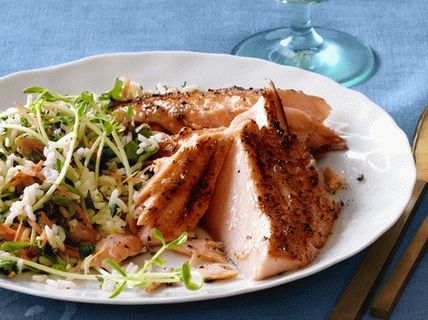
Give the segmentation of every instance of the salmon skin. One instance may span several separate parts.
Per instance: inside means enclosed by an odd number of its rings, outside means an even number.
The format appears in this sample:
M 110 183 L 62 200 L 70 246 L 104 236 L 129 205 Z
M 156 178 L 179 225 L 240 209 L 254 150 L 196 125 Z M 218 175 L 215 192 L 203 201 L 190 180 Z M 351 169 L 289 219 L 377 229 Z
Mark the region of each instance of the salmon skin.
M 237 266 L 239 270 L 251 279 L 259 280 L 307 265 L 315 258 L 330 234 L 333 224 L 343 205 L 332 200 L 324 189 L 319 177 L 314 158 L 304 144 L 287 127 L 287 119 L 281 119 L 282 103 L 272 88 L 264 91 L 259 101 L 247 115 L 242 115 L 233 121 L 229 130 L 234 137 L 234 141 L 226 157 L 218 178 L 210 206 L 204 217 L 204 226 L 215 239 L 223 242 L 227 254 Z
M 245 89 L 237 87 L 232 88 L 182 93 L 178 92 L 159 95 L 158 94 L 146 95 L 131 101 L 119 102 L 115 105 L 114 113 L 117 120 L 123 123 L 129 122 L 128 107 L 134 108 L 133 119 L 134 124 L 147 123 L 156 130 L 175 134 L 186 127 L 196 130 L 207 128 L 227 127 L 236 116 L 250 109 L 263 94 L 264 89 Z M 321 98 L 304 94 L 303 92 L 291 90 L 278 90 L 282 102 L 291 132 L 296 134 L 300 140 L 306 143 L 313 154 L 318 157 L 329 151 L 340 151 L 346 149 L 346 142 L 330 128 L 325 126 L 323 122 L 329 114 L 331 109 L 329 105 Z

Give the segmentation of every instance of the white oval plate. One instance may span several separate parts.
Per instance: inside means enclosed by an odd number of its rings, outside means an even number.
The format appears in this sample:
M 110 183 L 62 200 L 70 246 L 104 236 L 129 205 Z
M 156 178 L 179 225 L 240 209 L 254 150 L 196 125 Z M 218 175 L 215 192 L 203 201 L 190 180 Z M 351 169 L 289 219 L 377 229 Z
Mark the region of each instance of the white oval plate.
M 267 78 L 274 80 L 277 87 L 302 90 L 306 93 L 323 97 L 334 108 L 327 122 L 348 141 L 349 151 L 331 154 L 323 161 L 344 174 L 348 183 L 347 189 L 339 195 L 346 205 L 336 222 L 331 236 L 315 261 L 304 268 L 265 280 L 256 282 L 240 277 L 236 280 L 222 283 L 205 284 L 200 291 L 188 291 L 181 287 L 163 289 L 156 293 L 149 295 L 142 290 L 127 290 L 113 300 L 108 298 L 109 293 L 100 291 L 97 283 L 80 283 L 76 289 L 64 290 L 33 282 L 28 278 L 0 279 L 0 287 L 39 296 L 72 301 L 113 304 L 150 304 L 183 302 L 224 297 L 268 288 L 299 279 L 320 271 L 357 253 L 368 246 L 387 230 L 398 219 L 409 199 L 415 180 L 415 168 L 407 137 L 387 113 L 360 93 L 345 88 L 328 78 L 296 68 L 286 67 L 260 60 L 225 55 L 184 52 L 147 52 L 97 56 L 57 66 L 12 74 L 0 79 L 0 107 L 5 108 L 10 106 L 16 101 L 23 101 L 22 89 L 29 86 L 41 85 L 63 93 L 77 93 L 84 89 L 99 93 L 111 88 L 116 77 L 123 76 L 141 82 L 144 87 L 152 89 L 159 82 L 179 87 L 185 80 L 189 84 L 197 84 L 204 89 L 234 86 L 253 87 L 265 87 Z M 359 183 L 356 178 L 363 173 L 365 179 Z

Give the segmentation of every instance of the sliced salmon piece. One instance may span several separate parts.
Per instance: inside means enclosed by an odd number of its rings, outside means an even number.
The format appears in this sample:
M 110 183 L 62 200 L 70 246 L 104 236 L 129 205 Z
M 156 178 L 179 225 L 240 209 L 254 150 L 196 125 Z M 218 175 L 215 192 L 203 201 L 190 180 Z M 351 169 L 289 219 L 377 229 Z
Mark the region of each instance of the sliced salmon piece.
M 290 131 L 296 135 L 301 141 L 305 142 L 313 155 L 318 158 L 327 152 L 334 151 L 341 151 L 346 150 L 346 142 L 330 128 L 325 126 L 320 121 L 315 121 L 307 115 L 308 114 L 300 110 L 299 109 L 289 109 L 285 109 L 285 113 L 288 121 Z
M 116 117 L 121 122 L 128 120 L 127 113 L 128 106 L 133 106 L 135 111 L 133 119 L 135 123 L 148 123 L 151 127 L 154 125 L 170 133 L 178 133 L 182 128 L 187 127 L 194 129 L 212 128 L 228 126 L 235 116 L 249 109 L 257 99 L 257 91 L 250 91 L 239 88 L 212 90 L 206 92 L 180 93 L 170 93 L 162 95 L 150 95 L 139 98 L 133 101 L 124 102 L 120 102 L 114 112 Z
M 95 258 L 91 261 L 91 265 L 96 266 L 104 266 L 103 262 L 106 258 L 110 258 L 114 260 L 119 263 L 128 258 L 128 257 L 132 257 L 145 251 L 146 248 L 137 236 L 130 234 L 112 234 L 100 240 L 96 245 L 95 254 L 94 253 Z
M 282 104 L 285 108 L 284 110 L 291 109 L 299 110 L 305 113 L 311 118 L 320 122 L 322 122 L 327 118 L 331 111 L 331 108 L 324 99 L 316 96 L 304 94 L 302 91 L 288 90 L 278 90 L 278 94 L 280 97 Z M 288 121 L 291 123 L 292 123 L 292 121 Z
M 94 229 L 93 229 L 92 225 L 88 225 L 81 222 L 76 219 L 72 219 L 72 220 L 68 222 L 69 231 L 68 235 L 70 239 L 77 243 L 90 243 L 94 244 L 96 243 L 98 238 L 98 234 L 96 230 Z
M 25 157 L 29 157 L 36 153 L 41 157 L 43 157 L 44 144 L 37 139 L 29 136 L 21 135 L 16 138 L 15 143 L 17 151 L 23 156 Z
M 208 264 L 204 264 L 197 267 L 196 269 L 202 276 L 205 282 L 210 282 L 224 280 L 229 280 L 233 279 L 237 277 L 239 273 L 229 264 L 213 263 Z
M 323 170 L 323 174 L 325 186 L 328 192 L 333 193 L 333 194 L 341 188 L 342 188 L 345 182 L 345 178 L 333 170 L 330 166 L 326 166 Z
M 257 110 L 252 110 L 253 120 L 250 113 L 235 120 L 230 129 L 235 138 L 218 178 L 210 206 L 204 217 L 204 226 L 214 239 L 224 242 L 226 252 L 241 272 L 252 279 L 259 280 L 307 265 L 315 258 L 329 236 L 334 222 L 341 209 L 341 204 L 334 202 L 327 194 L 320 181 L 314 158 L 300 140 L 289 131 L 280 101 L 274 90 L 266 90 L 263 94 L 263 99 L 253 107 L 264 106 L 264 116 Z
M 196 239 L 190 239 L 182 246 L 173 250 L 176 252 L 191 257 L 190 263 L 194 266 L 206 262 L 220 263 L 225 264 L 229 261 L 224 252 L 224 246 L 222 243 L 208 239 Z
M 148 293 L 152 293 L 161 288 L 166 286 L 166 283 L 150 283 L 144 287 L 145 292 Z
M 169 133 L 177 133 L 186 126 L 196 130 L 206 128 L 227 127 L 235 117 L 251 108 L 262 94 L 263 90 L 235 88 L 212 90 L 205 92 L 179 93 L 172 93 L 161 95 L 150 95 L 131 101 L 118 103 L 114 113 L 119 122 L 125 122 L 129 121 L 127 114 L 128 105 L 134 107 L 135 111 L 133 119 L 135 123 L 147 123 L 151 126 Z M 324 99 L 318 97 L 307 95 L 300 91 L 288 90 L 280 90 L 279 94 L 287 115 L 291 132 L 297 134 L 302 141 L 306 142 L 311 151 L 318 155 L 327 151 L 347 149 L 343 139 L 322 123 L 329 114 L 331 109 Z
M 157 160 L 159 167 L 156 173 L 142 189 L 136 202 L 135 215 L 138 226 L 145 228 L 156 228 L 161 231 L 166 240 L 176 239 L 180 234 L 186 231 L 193 231 L 202 216 L 208 207 L 218 174 L 222 166 L 226 154 L 233 139 L 225 135 L 223 130 L 205 132 L 193 134 L 184 141 L 173 156 L 168 157 Z
M 230 262 L 224 251 L 224 244 L 220 242 L 211 240 L 212 239 L 191 238 L 184 245 L 174 250 L 176 252 L 191 257 L 190 262 L 193 267 L 201 274 L 205 282 L 209 282 L 223 280 L 227 280 L 235 278 L 238 274 L 236 268 Z

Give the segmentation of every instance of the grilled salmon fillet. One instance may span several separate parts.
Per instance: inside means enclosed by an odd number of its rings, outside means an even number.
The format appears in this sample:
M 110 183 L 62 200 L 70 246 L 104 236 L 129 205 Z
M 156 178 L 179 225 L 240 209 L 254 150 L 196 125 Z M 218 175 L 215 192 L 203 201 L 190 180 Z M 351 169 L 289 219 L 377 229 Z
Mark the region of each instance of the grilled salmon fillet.
M 174 239 L 184 232 L 193 231 L 208 207 L 214 188 L 218 174 L 223 164 L 224 159 L 233 139 L 225 134 L 222 130 L 207 130 L 206 134 L 202 132 L 195 133 L 189 136 L 186 141 L 181 141 L 181 145 L 172 156 L 163 158 L 157 160 L 159 168 L 155 174 L 143 188 L 140 193 L 136 205 L 134 218 L 137 219 L 137 225 L 141 227 L 156 228 L 161 231 L 167 241 Z
M 239 270 L 251 279 L 260 280 L 276 274 L 304 266 L 311 262 L 325 243 L 331 231 L 333 224 L 341 209 L 341 204 L 333 201 L 323 188 L 313 157 L 306 147 L 288 128 L 288 120 L 281 111 L 281 101 L 273 89 L 262 92 L 262 98 L 254 107 L 263 108 L 264 114 L 261 115 L 260 109 L 236 119 L 229 129 L 234 139 L 219 175 L 209 208 L 204 217 L 204 226 L 214 239 L 223 242 L 227 254 L 237 266 Z
M 160 95 L 147 95 L 132 101 L 120 102 L 115 106 L 114 114 L 119 122 L 129 121 L 127 110 L 130 105 L 135 110 L 133 120 L 135 124 L 147 123 L 157 130 L 172 133 L 178 133 L 183 127 L 189 127 L 196 130 L 205 128 L 228 127 L 235 117 L 251 108 L 262 94 L 264 90 L 248 89 L 235 87 L 227 89 L 210 90 L 206 92 L 177 93 L 171 93 Z M 289 90 L 279 90 L 279 94 L 282 101 L 289 124 L 290 131 L 294 133 L 307 144 L 313 154 L 317 156 L 329 151 L 336 151 L 346 149 L 345 141 L 330 128 L 321 123 L 327 118 L 331 109 L 324 99 L 318 97 L 307 95 L 299 91 Z

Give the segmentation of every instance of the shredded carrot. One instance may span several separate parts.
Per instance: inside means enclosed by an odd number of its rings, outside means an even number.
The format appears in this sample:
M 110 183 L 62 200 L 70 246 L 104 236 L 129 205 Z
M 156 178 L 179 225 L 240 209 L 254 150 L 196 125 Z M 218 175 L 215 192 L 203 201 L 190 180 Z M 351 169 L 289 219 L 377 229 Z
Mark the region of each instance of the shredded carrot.
M 32 227 L 37 235 L 40 235 L 42 231 L 42 228 L 36 223 L 32 221 L 29 221 L 30 226 Z
M 17 192 L 22 195 L 24 189 L 28 186 L 29 186 L 35 183 L 36 181 L 34 177 L 28 175 L 23 172 L 17 172 L 19 173 L 15 174 L 10 183 L 11 185 L 15 187 Z
M 26 250 L 25 249 L 21 249 L 20 251 L 19 249 L 19 257 L 27 260 L 31 260 L 31 259 L 27 254 Z
M 58 186 L 57 189 L 61 194 L 69 200 L 74 200 L 69 191 L 67 191 L 65 187 L 62 186 Z
M 35 172 L 35 176 L 42 182 L 43 182 L 45 178 L 44 177 L 41 173 L 41 172 L 44 162 L 43 160 L 40 160 L 37 164 L 33 166 L 33 171 Z
M 15 235 L 13 241 L 22 241 L 27 239 L 23 239 L 23 235 L 25 231 L 28 228 L 23 227 L 23 224 L 21 219 L 20 222 L 15 232 Z M 15 223 L 14 225 L 16 225 Z
M 37 256 L 38 254 L 38 252 L 35 246 L 31 246 L 24 249 L 26 252 L 26 253 L 30 258 L 31 259 Z
M 14 240 L 16 234 L 16 230 L 12 229 L 10 226 L 3 223 L 4 224 L 0 224 L 0 236 L 1 236 L 5 239 L 11 241 L 9 240 Z
M 76 211 L 79 215 L 80 217 L 83 221 L 86 226 L 92 228 L 92 224 L 91 224 L 88 216 L 86 212 L 83 211 L 81 207 L 77 205 L 76 207 Z
M 45 225 L 47 225 L 51 228 L 52 228 L 53 222 L 49 219 L 44 211 L 41 211 L 40 214 L 40 218 L 41 222 Z
M 22 234 L 21 230 L 22 226 L 22 221 L 21 219 L 17 230 L 14 237 L 13 241 L 15 241 L 19 240 L 19 239 Z

